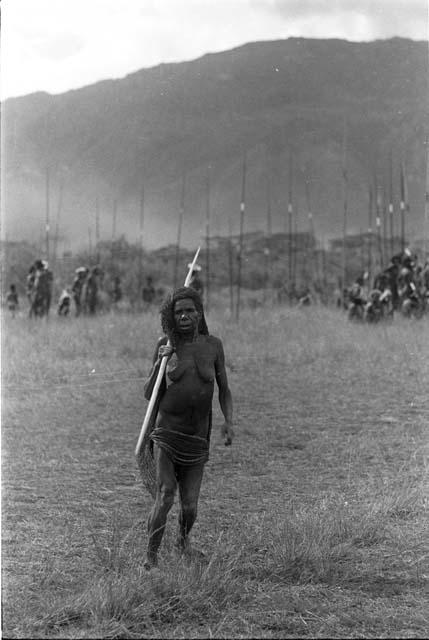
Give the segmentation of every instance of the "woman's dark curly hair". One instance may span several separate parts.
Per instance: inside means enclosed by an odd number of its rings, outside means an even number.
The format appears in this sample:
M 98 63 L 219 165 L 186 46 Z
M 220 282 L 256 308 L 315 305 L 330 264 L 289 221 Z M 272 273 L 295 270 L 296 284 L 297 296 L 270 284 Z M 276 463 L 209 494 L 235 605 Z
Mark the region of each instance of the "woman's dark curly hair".
M 178 334 L 175 328 L 174 311 L 174 307 L 176 302 L 187 298 L 192 299 L 197 310 L 201 315 L 200 321 L 198 327 L 198 332 L 203 335 L 209 335 L 209 333 L 204 314 L 202 299 L 199 293 L 194 289 L 190 287 L 182 287 L 173 291 L 165 300 L 160 307 L 161 325 L 164 332 L 167 336 L 174 347 L 177 344 Z

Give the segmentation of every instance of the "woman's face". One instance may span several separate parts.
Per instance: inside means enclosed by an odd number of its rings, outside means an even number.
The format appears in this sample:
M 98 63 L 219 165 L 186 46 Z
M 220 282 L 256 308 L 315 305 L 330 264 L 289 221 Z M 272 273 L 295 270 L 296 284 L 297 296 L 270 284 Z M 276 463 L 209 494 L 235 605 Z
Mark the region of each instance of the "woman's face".
M 178 331 L 185 334 L 189 333 L 193 333 L 197 330 L 201 315 L 197 310 L 194 301 L 189 297 L 176 301 L 174 308 L 174 318 L 176 327 Z

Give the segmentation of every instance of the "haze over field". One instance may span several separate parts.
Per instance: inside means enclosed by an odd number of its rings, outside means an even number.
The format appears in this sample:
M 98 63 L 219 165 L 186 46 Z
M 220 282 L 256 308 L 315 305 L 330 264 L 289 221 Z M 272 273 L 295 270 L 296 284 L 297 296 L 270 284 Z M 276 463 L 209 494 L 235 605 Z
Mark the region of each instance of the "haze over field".
M 182 190 L 185 182 L 184 244 L 194 245 L 205 232 L 208 192 L 212 235 L 228 233 L 230 219 L 233 234 L 238 231 L 243 155 L 247 160 L 245 230 L 264 229 L 269 192 L 273 231 L 283 231 L 289 191 L 292 187 L 298 230 L 308 229 L 308 208 L 312 208 L 317 236 L 340 236 L 342 231 L 344 133 L 345 129 L 349 186 L 349 232 L 366 231 L 368 216 L 368 187 L 377 180 L 380 198 L 390 192 L 389 158 L 392 153 L 392 187 L 395 209 L 399 210 L 399 161 L 405 161 L 410 205 L 407 228 L 411 237 L 422 235 L 424 210 L 426 85 L 427 43 L 396 38 L 368 43 L 293 38 L 274 42 L 258 42 L 188 62 L 143 69 L 120 80 L 104 81 L 56 96 L 40 93 L 6 101 L 4 105 L 4 228 L 9 239 L 36 239 L 44 233 L 46 210 L 46 175 L 49 168 L 49 212 L 52 229 L 57 225 L 64 248 L 86 244 L 89 230 L 94 234 L 96 201 L 99 207 L 101 240 L 124 233 L 129 240 L 138 240 L 141 199 L 144 186 L 144 244 L 149 248 L 175 242 Z M 116 208 L 116 231 L 113 221 Z

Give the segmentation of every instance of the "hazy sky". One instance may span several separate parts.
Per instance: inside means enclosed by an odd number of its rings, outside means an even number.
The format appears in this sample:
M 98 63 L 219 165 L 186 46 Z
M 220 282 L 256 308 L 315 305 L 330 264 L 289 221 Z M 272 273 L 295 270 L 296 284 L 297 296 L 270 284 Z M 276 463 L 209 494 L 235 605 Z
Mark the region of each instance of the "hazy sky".
M 102 79 L 122 77 L 128 73 L 164 62 L 190 60 L 209 52 L 225 50 L 250 41 L 271 40 L 299 36 L 314 38 L 340 38 L 355 41 L 365 41 L 399 36 L 426 41 L 428 32 L 428 0 L 2 0 L 2 66 L 1 95 L 3 99 L 41 90 L 56 93 L 90 84 Z

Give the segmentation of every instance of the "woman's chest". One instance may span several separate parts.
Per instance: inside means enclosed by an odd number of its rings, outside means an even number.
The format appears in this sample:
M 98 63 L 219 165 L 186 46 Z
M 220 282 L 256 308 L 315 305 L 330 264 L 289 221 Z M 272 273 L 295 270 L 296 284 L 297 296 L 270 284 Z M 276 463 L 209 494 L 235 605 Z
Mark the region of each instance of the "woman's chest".
M 167 376 L 167 381 L 177 382 L 185 376 L 199 378 L 204 382 L 213 382 L 215 375 L 215 363 L 216 355 L 215 351 L 210 344 L 204 343 L 196 342 L 194 343 L 187 343 L 180 345 L 172 355 L 167 364 L 166 372 Z

